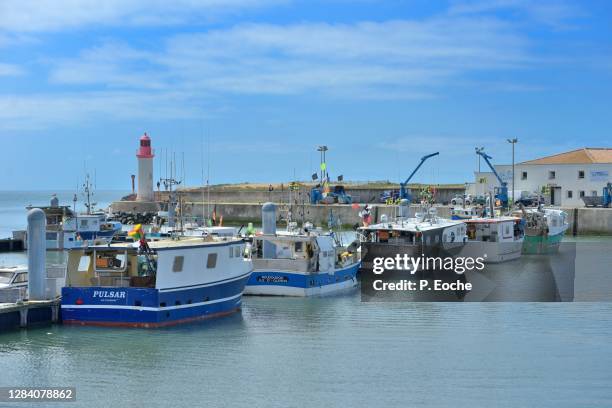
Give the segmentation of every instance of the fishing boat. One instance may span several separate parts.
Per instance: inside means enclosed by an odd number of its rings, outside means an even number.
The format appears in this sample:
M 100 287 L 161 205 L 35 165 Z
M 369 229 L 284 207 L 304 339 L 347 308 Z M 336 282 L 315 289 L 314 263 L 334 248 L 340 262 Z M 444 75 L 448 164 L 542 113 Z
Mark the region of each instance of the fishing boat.
M 466 207 L 455 207 L 451 209 L 451 220 L 468 220 L 473 218 L 482 216 L 483 212 L 480 208 L 471 206 Z
M 195 237 L 185 237 L 148 242 L 141 231 L 138 243 L 123 243 L 69 250 L 68 256 L 66 285 L 62 290 L 62 318 L 64 323 L 86 325 L 142 327 L 147 328 L 167 326 L 228 315 L 240 310 L 243 291 L 252 271 L 252 262 L 243 256 L 245 252 L 245 241 L 237 238 Z
M 102 244 L 109 243 L 116 234 L 121 231 L 122 227 L 121 223 L 114 221 L 106 221 L 104 213 L 88 214 L 79 214 L 72 210 L 67 206 L 59 206 L 57 202 L 57 198 L 53 196 L 50 206 L 38 207 L 30 206 L 26 209 L 39 208 L 45 213 L 47 221 L 46 232 L 46 244 L 48 250 L 60 250 L 76 248 L 97 243 Z
M 412 217 L 408 217 L 408 210 L 407 205 L 399 205 L 399 215 L 390 221 L 384 214 L 379 223 L 358 228 L 362 238 L 361 245 L 362 269 L 371 270 L 375 258 L 393 258 L 406 255 L 415 258 L 423 256 L 428 257 L 451 257 L 457 255 L 465 245 L 466 239 L 466 225 L 463 221 L 446 219 L 438 217 L 436 207 L 424 206 Z
M 524 254 L 548 254 L 557 252 L 564 236 L 569 226 L 567 218 L 567 213 L 559 209 L 547 208 L 540 206 L 537 208 L 531 208 L 527 209 L 523 207 L 519 210 L 512 213 L 516 216 L 522 216 L 525 221 L 525 238 L 522 249 Z
M 300 297 L 329 294 L 353 288 L 358 285 L 357 274 L 360 265 L 359 244 L 356 240 L 349 245 L 343 245 L 341 237 L 333 231 L 324 231 L 320 228 L 314 228 L 310 223 L 304 223 L 300 229 L 295 222 L 289 222 L 286 231 L 276 231 L 275 205 L 267 202 L 262 211 L 264 220 L 262 233 L 256 235 L 252 238 L 251 255 L 254 270 L 246 286 L 245 294 L 250 295 L 275 296 L 296 296 Z
M 490 217 L 474 217 L 464 220 L 467 227 L 467 242 L 461 251 L 460 256 L 477 258 L 482 257 L 486 263 L 496 263 L 508 261 L 516 259 L 521 256 L 521 251 L 524 239 L 524 231 L 522 219 L 517 217 L 504 216 Z

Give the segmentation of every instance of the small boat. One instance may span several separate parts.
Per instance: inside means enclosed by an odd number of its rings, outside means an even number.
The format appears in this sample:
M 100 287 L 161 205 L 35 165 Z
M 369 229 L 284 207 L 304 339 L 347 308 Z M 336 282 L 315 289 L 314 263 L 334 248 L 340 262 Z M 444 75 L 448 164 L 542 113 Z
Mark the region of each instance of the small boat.
M 244 240 L 236 238 L 217 238 L 208 236 L 197 238 L 177 238 L 148 242 L 141 237 L 138 244 L 126 243 L 75 249 L 70 250 L 68 256 L 66 285 L 62 290 L 62 318 L 64 323 L 86 325 L 143 327 L 148 328 L 167 326 L 228 315 L 240 310 L 243 291 L 252 271 L 252 262 L 244 256 L 246 244 Z
M 540 206 L 537 208 L 523 208 L 519 211 L 512 213 L 516 216 L 522 216 L 525 221 L 525 238 L 522 250 L 524 254 L 548 254 L 558 252 L 563 237 L 569 226 L 567 218 L 567 213 L 559 209 L 547 208 Z
M 508 261 L 516 259 L 521 256 L 521 251 L 524 239 L 524 231 L 522 219 L 517 217 L 503 216 L 496 217 L 475 217 L 465 220 L 467 227 L 467 242 L 459 256 L 476 258 L 483 257 L 485 263 L 496 263 Z
M 470 206 L 466 207 L 455 207 L 451 209 L 451 220 L 468 220 L 473 218 L 482 216 L 482 210 L 476 207 Z
M 428 257 L 452 257 L 457 255 L 465 245 L 466 239 L 466 225 L 463 221 L 446 219 L 438 217 L 436 207 L 424 206 L 413 218 L 407 217 L 407 208 L 400 207 L 399 215 L 392 221 L 388 220 L 387 216 L 383 215 L 379 223 L 358 228 L 363 237 L 361 243 L 362 269 L 371 270 L 375 258 L 394 258 L 398 255 L 402 256 L 407 255 L 415 258 L 423 256 Z
M 28 280 L 28 269 L 27 265 L 19 265 L 17 266 L 6 266 L 0 267 L 0 290 L 7 289 L 19 289 L 19 299 L 23 299 L 27 298 Z

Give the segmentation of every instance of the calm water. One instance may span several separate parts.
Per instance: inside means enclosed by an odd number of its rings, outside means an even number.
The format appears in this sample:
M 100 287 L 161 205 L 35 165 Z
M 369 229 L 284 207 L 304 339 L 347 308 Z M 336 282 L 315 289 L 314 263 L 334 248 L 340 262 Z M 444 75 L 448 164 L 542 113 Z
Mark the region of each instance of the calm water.
M 53 326 L 0 334 L 0 386 L 77 386 L 78 403 L 64 405 L 70 407 L 144 406 L 151 407 L 186 406 L 234 407 L 397 407 L 416 406 L 439 407 L 612 407 L 612 303 L 363 303 L 359 292 L 355 291 L 342 296 L 307 299 L 245 298 L 243 313 L 219 320 L 160 330 L 116 329 Z M 6 263 L 24 263 L 22 253 L 0 257 Z
M 115 406 L 148 406 L 329 407 L 414 406 L 447 407 L 513 407 L 526 406 L 549 407 L 608 407 L 612 405 L 612 304 L 498 304 L 456 304 L 422 303 L 372 304 L 360 302 L 359 294 L 340 297 L 315 299 L 285 299 L 247 298 L 242 314 L 212 322 L 156 331 L 70 327 L 51 327 L 0 335 L 0 386 L 23 386 L 68 385 L 77 387 L 78 403 L 70 406 L 102 407 Z

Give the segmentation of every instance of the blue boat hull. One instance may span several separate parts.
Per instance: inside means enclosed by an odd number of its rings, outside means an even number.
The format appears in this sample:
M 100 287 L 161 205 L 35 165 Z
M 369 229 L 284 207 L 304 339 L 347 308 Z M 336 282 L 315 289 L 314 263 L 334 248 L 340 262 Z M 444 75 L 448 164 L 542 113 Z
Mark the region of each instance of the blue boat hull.
M 167 326 L 223 316 L 239 311 L 241 307 L 242 295 L 250 274 L 244 276 L 212 284 L 189 287 L 160 290 L 152 288 L 110 287 L 66 287 L 62 289 L 62 321 L 66 324 L 143 327 L 148 328 Z
M 351 288 L 357 286 L 357 273 L 359 269 L 360 263 L 355 263 L 344 268 L 338 269 L 332 274 L 326 273 L 313 274 L 284 271 L 275 271 L 255 270 L 252 274 L 245 289 L 245 295 L 284 296 L 307 296 L 325 294 Z

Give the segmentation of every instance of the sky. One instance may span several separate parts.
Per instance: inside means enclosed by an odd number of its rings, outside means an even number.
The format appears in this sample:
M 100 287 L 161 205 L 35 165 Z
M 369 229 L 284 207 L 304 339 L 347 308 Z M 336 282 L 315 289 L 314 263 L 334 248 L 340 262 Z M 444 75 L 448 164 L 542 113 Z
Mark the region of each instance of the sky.
M 478 161 L 473 148 L 483 146 L 496 164 L 510 163 L 512 150 L 507 138 L 518 138 L 516 161 L 522 161 L 577 148 L 612 146 L 610 104 L 612 93 L 612 3 L 608 1 L 524 0 L 399 0 L 393 1 L 303 0 L 0 0 L 0 173 L 0 190 L 74 189 L 87 171 L 95 176 L 97 188 L 130 190 L 130 174 L 136 174 L 135 154 L 140 136 L 147 131 L 156 150 L 155 177 L 165 176 L 165 157 L 175 155 L 187 185 L 201 185 L 208 175 L 212 184 L 238 182 L 282 182 L 308 179 L 318 169 L 317 145 L 328 145 L 328 170 L 332 179 L 342 174 L 346 180 L 405 180 L 424 154 L 440 151 L 440 155 L 426 163 L 413 181 L 427 183 L 461 183 L 473 180 Z

